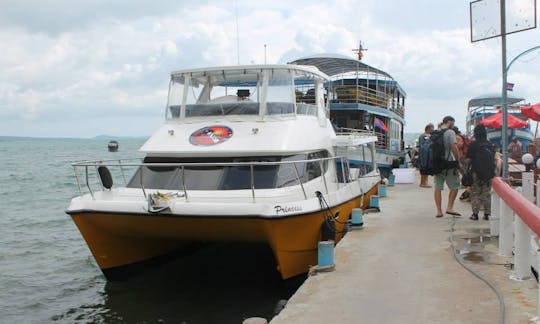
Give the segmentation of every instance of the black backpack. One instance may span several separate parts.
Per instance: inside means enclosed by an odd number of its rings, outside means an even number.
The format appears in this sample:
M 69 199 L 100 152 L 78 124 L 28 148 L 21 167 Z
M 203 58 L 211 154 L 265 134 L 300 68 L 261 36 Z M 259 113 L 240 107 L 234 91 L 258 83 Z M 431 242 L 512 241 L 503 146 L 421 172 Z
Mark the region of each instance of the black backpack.
M 457 161 L 447 161 L 447 156 L 445 156 L 444 133 L 449 129 L 442 129 L 438 130 L 434 130 L 431 134 L 430 138 L 432 142 L 431 148 L 432 152 L 431 157 L 433 159 L 431 164 L 432 166 L 432 174 L 439 174 L 444 170 L 453 168 L 457 166 Z
M 430 137 L 423 137 L 419 144 L 419 167 L 422 172 L 432 175 L 433 173 L 433 166 L 432 145 L 432 141 Z
M 493 145 L 489 142 L 485 141 L 485 142 L 480 143 L 472 159 L 471 169 L 477 176 L 480 181 L 486 182 L 492 179 L 495 175 L 495 157 L 494 159 L 495 151 Z

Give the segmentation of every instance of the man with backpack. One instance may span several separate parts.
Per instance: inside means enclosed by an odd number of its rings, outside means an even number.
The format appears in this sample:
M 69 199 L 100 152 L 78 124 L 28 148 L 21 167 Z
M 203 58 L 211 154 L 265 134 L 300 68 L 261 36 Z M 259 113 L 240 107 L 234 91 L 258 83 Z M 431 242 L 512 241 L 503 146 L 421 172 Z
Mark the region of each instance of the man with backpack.
M 474 128 L 474 140 L 470 146 L 466 156 L 469 163 L 473 181 L 471 195 L 472 214 L 470 220 L 479 220 L 478 214 L 482 206 L 484 210 L 484 220 L 488 220 L 490 215 L 491 205 L 491 199 L 490 195 L 491 187 L 491 181 L 496 172 L 495 152 L 495 148 L 487 139 L 487 133 L 486 129 L 483 125 L 479 124 Z
M 431 187 L 428 183 L 428 176 L 432 174 L 432 168 L 431 147 L 432 143 L 430 139 L 431 132 L 434 130 L 434 125 L 430 123 L 425 126 L 425 132 L 420 136 L 418 140 L 419 162 L 419 166 L 421 177 L 420 183 L 420 187 L 427 188 Z
M 462 216 L 454 210 L 454 203 L 460 186 L 459 173 L 459 151 L 457 146 L 456 135 L 453 130 L 455 119 L 450 116 L 446 116 L 443 120 L 440 129 L 433 131 L 430 138 L 432 142 L 432 158 L 433 172 L 435 179 L 435 183 L 434 198 L 437 210 L 436 217 L 443 217 L 442 206 L 442 192 L 445 182 L 449 189 L 448 201 L 446 211 L 447 214 L 455 216 Z

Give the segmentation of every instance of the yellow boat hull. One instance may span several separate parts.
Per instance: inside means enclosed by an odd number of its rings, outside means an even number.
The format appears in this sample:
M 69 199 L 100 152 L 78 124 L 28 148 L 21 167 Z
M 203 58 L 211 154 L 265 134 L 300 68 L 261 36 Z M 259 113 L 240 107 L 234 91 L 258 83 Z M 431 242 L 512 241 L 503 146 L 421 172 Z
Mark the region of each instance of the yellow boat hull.
M 152 259 L 172 252 L 181 248 L 191 242 L 266 242 L 273 250 L 277 263 L 277 268 L 283 279 L 289 278 L 307 272 L 310 266 L 317 264 L 317 245 L 321 235 L 321 227 L 324 221 L 324 215 L 320 212 L 277 218 L 249 217 L 216 217 L 170 215 L 162 214 L 143 215 L 112 213 L 74 212 L 71 216 L 86 242 L 97 263 L 106 275 L 116 269 Z M 332 208 L 333 213 L 339 211 L 338 222 L 335 222 L 336 230 L 336 242 L 342 238 L 343 223 L 347 221 L 353 208 L 368 206 L 370 196 L 376 192 L 376 186 L 364 196 L 364 202 L 360 196 Z

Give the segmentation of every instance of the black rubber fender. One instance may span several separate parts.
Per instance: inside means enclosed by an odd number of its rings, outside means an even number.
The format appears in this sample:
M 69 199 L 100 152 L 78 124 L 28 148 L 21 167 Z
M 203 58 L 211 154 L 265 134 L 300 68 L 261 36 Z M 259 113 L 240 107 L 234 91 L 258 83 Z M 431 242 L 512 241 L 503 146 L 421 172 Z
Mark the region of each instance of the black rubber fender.
M 106 166 L 99 166 L 98 169 L 98 171 L 102 185 L 107 189 L 111 189 L 113 185 L 113 181 L 112 176 L 109 170 Z

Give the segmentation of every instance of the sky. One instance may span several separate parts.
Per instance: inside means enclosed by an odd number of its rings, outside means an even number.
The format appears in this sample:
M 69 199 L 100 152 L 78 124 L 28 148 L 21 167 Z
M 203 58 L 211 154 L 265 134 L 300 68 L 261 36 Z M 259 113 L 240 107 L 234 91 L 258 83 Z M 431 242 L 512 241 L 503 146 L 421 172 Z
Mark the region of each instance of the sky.
M 240 0 L 219 1 L 163 0 L 159 1 L 121 0 L 66 1 L 0 0 L 0 136 L 73 137 L 91 137 L 102 134 L 121 136 L 149 136 L 163 123 L 170 72 L 185 68 L 226 65 L 264 63 L 264 44 L 267 44 L 267 63 L 285 63 L 300 57 L 320 53 L 333 53 L 354 56 L 352 51 L 361 39 L 367 49 L 363 62 L 386 71 L 395 78 L 406 92 L 406 132 L 420 132 L 428 122 L 438 123 L 446 114 L 454 116 L 460 129 L 464 127 L 467 102 L 470 98 L 489 93 L 501 93 L 501 44 L 499 38 L 474 43 L 470 42 L 469 17 L 469 0 L 394 0 L 262 1 Z M 540 50 L 522 58 L 513 65 L 507 80 L 515 84 L 514 95 L 522 96 L 532 103 L 540 102 Z M 528 48 L 540 45 L 540 28 L 507 36 L 508 61 Z M 236 49 L 236 11 L 238 16 L 239 56 Z M 527 4 L 535 0 L 506 0 Z

